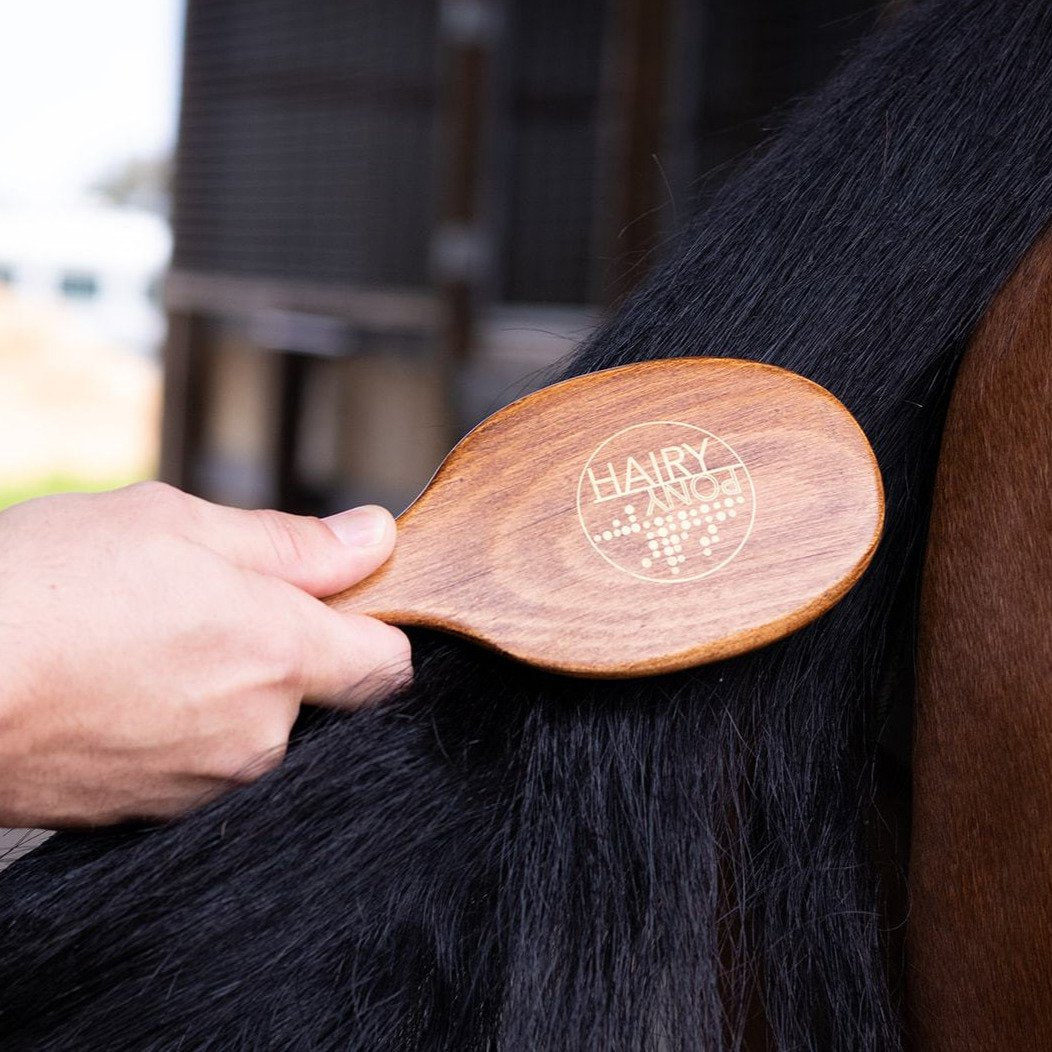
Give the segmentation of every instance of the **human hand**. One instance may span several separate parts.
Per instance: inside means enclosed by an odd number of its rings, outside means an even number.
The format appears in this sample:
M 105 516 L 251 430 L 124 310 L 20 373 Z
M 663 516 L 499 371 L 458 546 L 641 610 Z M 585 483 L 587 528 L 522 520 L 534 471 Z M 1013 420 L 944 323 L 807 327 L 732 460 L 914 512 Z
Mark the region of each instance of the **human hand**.
M 302 699 L 351 708 L 390 693 L 411 677 L 409 642 L 401 631 L 364 615 L 337 613 L 318 600 L 360 581 L 385 561 L 394 547 L 395 523 L 387 511 L 363 507 L 326 520 L 220 507 L 158 483 L 144 483 L 108 493 L 61 495 L 34 500 L 0 511 L 0 825 L 58 827 L 177 816 L 229 788 L 252 780 L 280 763 Z

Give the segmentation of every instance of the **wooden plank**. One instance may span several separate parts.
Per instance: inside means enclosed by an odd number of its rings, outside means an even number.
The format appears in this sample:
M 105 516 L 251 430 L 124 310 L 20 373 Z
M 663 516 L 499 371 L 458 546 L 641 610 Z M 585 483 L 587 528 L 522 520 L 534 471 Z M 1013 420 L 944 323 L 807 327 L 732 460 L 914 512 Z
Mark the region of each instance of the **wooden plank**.
M 357 327 L 378 333 L 409 333 L 438 334 L 445 323 L 445 309 L 439 296 L 429 292 L 411 289 L 369 288 L 257 277 L 245 277 L 219 273 L 172 271 L 166 279 L 165 298 L 169 312 L 194 313 L 241 319 L 276 310 L 300 311 L 342 319 Z

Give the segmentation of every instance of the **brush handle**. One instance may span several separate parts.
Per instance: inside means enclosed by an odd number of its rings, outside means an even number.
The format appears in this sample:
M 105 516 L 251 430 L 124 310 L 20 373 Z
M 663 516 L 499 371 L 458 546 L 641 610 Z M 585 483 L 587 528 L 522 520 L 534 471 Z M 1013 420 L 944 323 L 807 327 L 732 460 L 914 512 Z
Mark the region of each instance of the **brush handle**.
M 334 609 L 362 613 L 393 623 L 408 625 L 425 625 L 437 628 L 444 628 L 440 614 L 440 596 L 450 588 L 453 567 L 449 566 L 450 554 L 446 546 L 434 543 L 441 534 L 441 523 L 429 530 L 426 515 L 414 514 L 415 504 L 398 518 L 398 537 L 394 551 L 389 559 L 371 575 L 350 588 L 326 600 Z

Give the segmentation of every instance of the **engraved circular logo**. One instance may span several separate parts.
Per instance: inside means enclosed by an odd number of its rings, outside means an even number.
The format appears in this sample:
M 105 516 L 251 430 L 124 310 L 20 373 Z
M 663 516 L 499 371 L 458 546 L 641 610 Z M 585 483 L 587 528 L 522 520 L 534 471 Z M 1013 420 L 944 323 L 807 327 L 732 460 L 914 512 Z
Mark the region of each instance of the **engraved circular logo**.
M 755 494 L 748 468 L 728 443 L 702 428 L 676 421 L 652 421 L 624 427 L 601 443 L 590 456 L 581 473 L 577 493 L 578 518 L 590 544 L 603 559 L 631 576 L 663 584 L 706 578 L 728 564 L 743 547 L 751 531 L 755 514 Z

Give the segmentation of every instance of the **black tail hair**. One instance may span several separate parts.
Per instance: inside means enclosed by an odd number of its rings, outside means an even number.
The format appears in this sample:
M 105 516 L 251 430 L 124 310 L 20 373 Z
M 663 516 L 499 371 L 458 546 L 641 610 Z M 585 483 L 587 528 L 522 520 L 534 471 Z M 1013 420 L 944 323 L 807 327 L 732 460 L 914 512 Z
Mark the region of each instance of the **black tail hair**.
M 1044 0 L 944 0 L 913 5 L 882 29 L 698 220 L 684 247 L 571 362 L 572 374 L 645 358 L 712 353 L 777 363 L 825 385 L 855 413 L 878 453 L 888 492 L 887 538 L 862 583 L 832 612 L 792 638 L 750 656 L 651 681 L 587 683 L 539 673 L 451 639 L 418 636 L 416 685 L 399 701 L 349 716 L 312 714 L 281 770 L 184 820 L 159 829 L 58 836 L 0 879 L 0 1047 L 7 1049 L 699 1049 L 768 1042 L 776 1048 L 895 1049 L 902 1033 L 888 966 L 888 920 L 873 858 L 877 742 L 890 693 L 909 689 L 895 668 L 908 662 L 908 625 L 946 391 L 972 326 L 1052 212 L 1052 6 Z

